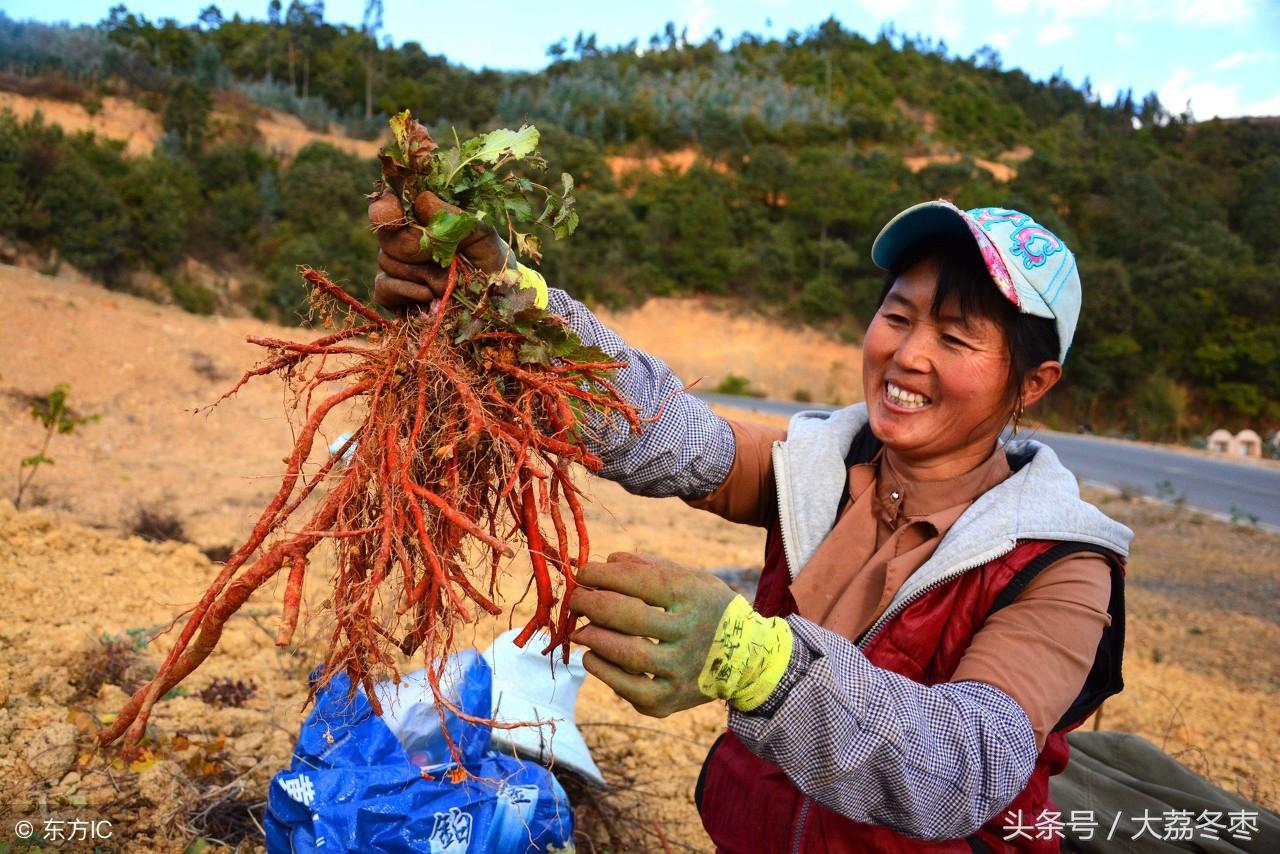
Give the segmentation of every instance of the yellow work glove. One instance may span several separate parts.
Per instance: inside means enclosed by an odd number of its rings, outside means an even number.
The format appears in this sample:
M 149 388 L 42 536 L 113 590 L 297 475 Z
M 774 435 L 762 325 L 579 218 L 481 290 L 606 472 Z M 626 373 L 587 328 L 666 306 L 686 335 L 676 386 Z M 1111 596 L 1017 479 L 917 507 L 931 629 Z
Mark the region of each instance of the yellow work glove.
M 705 696 L 726 700 L 739 711 L 749 712 L 759 707 L 770 696 L 781 680 L 789 663 L 794 641 L 790 626 L 781 618 L 767 618 L 755 612 L 746 599 L 739 594 L 727 606 L 720 620 L 698 681 L 698 687 Z
M 517 265 L 520 277 L 520 288 L 533 288 L 536 293 L 534 303 L 537 308 L 544 309 L 548 306 L 548 288 L 545 278 L 537 271 L 518 263 Z

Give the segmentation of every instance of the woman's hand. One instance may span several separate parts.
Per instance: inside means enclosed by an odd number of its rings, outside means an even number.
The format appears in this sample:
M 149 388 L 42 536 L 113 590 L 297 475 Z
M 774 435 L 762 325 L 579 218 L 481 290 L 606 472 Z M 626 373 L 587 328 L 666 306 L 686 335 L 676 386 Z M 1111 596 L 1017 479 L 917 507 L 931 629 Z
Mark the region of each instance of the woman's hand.
M 448 271 L 434 262 L 429 252 L 423 251 L 420 244 L 422 230 L 406 222 L 399 199 L 389 190 L 369 205 L 368 214 L 380 244 L 378 260 L 379 271 L 374 282 L 374 301 L 388 310 L 402 311 L 413 306 L 425 307 L 443 294 Z M 491 226 L 480 224 L 458 244 L 458 251 L 480 270 L 493 274 L 515 267 L 515 256 Z M 445 202 L 431 192 L 422 192 L 414 201 L 414 216 L 418 223 L 429 223 L 434 215 L 441 210 L 459 212 L 458 208 Z
M 709 573 L 687 569 L 665 561 L 616 552 L 604 563 L 590 562 L 576 573 L 579 586 L 572 595 L 570 606 L 574 613 L 588 618 L 591 623 L 575 632 L 571 639 L 590 648 L 584 659 L 584 667 L 643 714 L 659 718 L 709 701 L 697 684 L 722 615 L 736 595 L 732 589 Z

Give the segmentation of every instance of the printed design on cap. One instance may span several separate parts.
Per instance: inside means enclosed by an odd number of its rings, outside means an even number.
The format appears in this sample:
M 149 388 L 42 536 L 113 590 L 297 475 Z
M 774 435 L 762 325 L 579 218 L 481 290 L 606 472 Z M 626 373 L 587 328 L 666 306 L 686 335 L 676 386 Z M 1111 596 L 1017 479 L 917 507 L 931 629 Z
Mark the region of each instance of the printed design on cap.
M 1001 208 L 981 208 L 970 212 L 978 224 L 985 230 L 989 230 L 992 225 L 998 223 L 1009 223 L 1012 227 L 1017 228 L 1033 221 L 1030 217 L 1020 212 Z
M 1013 234 L 1011 244 L 1011 253 L 1022 258 L 1025 269 L 1043 266 L 1051 255 L 1061 251 L 1064 247 L 1062 241 L 1046 229 L 1036 224 L 1019 229 Z
M 1021 307 L 1021 300 L 1006 266 L 997 249 L 984 229 L 974 217 L 956 207 L 973 236 L 983 257 L 984 263 L 1001 293 L 1016 306 Z

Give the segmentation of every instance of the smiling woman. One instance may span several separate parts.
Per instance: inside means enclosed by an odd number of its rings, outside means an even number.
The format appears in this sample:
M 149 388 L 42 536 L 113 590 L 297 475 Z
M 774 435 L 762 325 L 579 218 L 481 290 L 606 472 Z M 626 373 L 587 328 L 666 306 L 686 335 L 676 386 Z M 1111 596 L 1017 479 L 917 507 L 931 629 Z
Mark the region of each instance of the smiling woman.
M 639 495 L 682 496 L 692 505 L 769 531 L 758 593 L 752 605 L 715 578 L 670 562 L 617 554 L 579 568 L 572 609 L 589 620 L 572 638 L 590 648 L 583 665 L 646 715 L 662 716 L 718 698 L 729 702 L 728 728 L 706 761 L 696 795 L 706 830 L 720 851 L 1055 851 L 1059 840 L 1008 831 L 1051 807 L 1047 780 L 1066 766 L 1066 735 L 1120 687 L 1119 665 L 1123 647 L 1123 567 L 1132 533 L 1080 499 L 1075 480 L 1048 448 L 1032 441 L 1000 445 L 1000 430 L 1058 382 L 1080 310 L 1081 292 L 1074 257 L 1061 240 L 1023 213 L 1002 209 L 961 210 L 944 201 L 910 207 L 885 227 L 872 250 L 875 262 L 888 271 L 887 287 L 865 338 L 863 376 L 868 402 L 833 412 L 800 413 L 786 431 L 722 420 L 689 394 L 661 361 L 628 346 L 562 290 L 549 289 L 549 305 L 581 338 L 627 364 L 616 376 L 616 387 L 640 413 L 645 427 L 638 435 L 598 422 L 587 436 L 607 476 Z M 412 262 L 385 239 L 377 295 L 388 306 L 431 300 L 423 287 L 399 278 Z M 469 244 L 474 258 L 505 256 L 499 240 L 492 232 Z M 441 274 L 423 269 L 416 281 L 431 283 Z
M 915 242 L 891 267 L 879 309 L 869 325 L 864 345 L 864 385 L 873 433 L 888 446 L 900 472 L 922 480 L 937 480 L 968 471 L 991 454 L 992 438 L 1008 421 L 1039 400 L 1061 377 L 1058 336 L 1052 320 L 1022 313 L 991 284 L 991 277 L 971 237 Z

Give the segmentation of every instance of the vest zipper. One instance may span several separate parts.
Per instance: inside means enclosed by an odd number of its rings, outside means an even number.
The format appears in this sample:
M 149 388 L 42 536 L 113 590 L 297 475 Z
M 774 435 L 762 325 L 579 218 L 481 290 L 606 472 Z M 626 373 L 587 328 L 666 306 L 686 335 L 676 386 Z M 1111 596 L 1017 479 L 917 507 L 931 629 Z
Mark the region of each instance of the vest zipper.
M 803 796 L 800 812 L 798 816 L 790 850 L 791 854 L 798 854 L 802 851 L 804 830 L 812 801 L 808 796 Z
M 960 575 L 1006 555 L 1013 551 L 1017 544 L 1017 540 L 1010 540 L 997 548 L 947 571 L 923 587 L 915 591 L 884 612 L 856 643 L 857 647 L 865 651 L 887 623 L 920 598 Z
M 783 442 L 774 442 L 771 453 L 774 470 L 774 478 L 777 490 L 779 529 L 782 544 L 783 560 L 790 579 L 794 581 L 795 575 L 792 547 L 787 532 L 790 515 L 787 511 L 788 483 L 785 474 Z M 790 849 L 791 854 L 800 854 L 803 846 L 803 835 L 812 800 L 801 792 L 802 802 L 793 833 Z
M 789 538 L 787 530 L 792 515 L 788 511 L 788 482 L 785 476 L 779 476 L 785 473 L 783 442 L 775 441 L 771 453 L 774 470 L 774 478 L 777 491 L 779 530 L 782 542 L 784 562 L 786 566 L 789 578 L 794 582 L 797 571 L 795 557 L 792 551 L 792 542 Z

